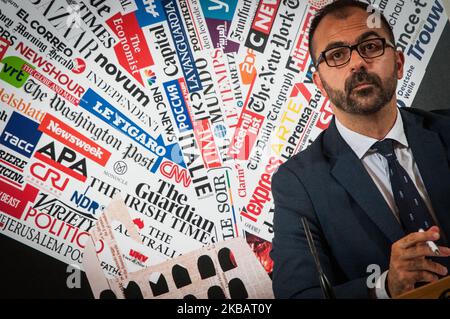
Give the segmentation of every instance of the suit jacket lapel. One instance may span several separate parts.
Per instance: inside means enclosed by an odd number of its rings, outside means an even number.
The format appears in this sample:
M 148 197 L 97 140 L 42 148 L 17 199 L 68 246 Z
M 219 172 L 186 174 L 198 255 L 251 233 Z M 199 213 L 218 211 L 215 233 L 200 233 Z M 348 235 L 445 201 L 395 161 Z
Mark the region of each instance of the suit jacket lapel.
M 437 218 L 443 229 L 447 230 L 446 236 L 450 240 L 450 170 L 445 148 L 443 146 L 438 134 L 423 127 L 423 119 L 404 111 L 401 112 L 404 122 L 405 132 L 415 160 L 417 164 Z
M 350 195 L 366 213 L 369 217 L 387 237 L 392 243 L 404 236 L 404 232 L 401 226 L 393 214 L 390 208 L 360 160 L 340 135 L 336 128 L 334 118 L 324 136 L 324 153 L 331 157 L 333 162 L 331 170 L 331 173 L 336 179 L 347 191 Z

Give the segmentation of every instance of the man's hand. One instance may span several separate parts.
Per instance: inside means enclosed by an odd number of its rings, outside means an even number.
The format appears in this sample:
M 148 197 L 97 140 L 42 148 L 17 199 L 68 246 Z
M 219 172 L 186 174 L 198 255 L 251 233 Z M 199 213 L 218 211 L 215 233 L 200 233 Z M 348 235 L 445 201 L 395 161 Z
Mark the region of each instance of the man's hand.
M 424 232 L 418 232 L 412 233 L 404 237 L 393 244 L 391 250 L 391 254 L 389 270 L 387 278 L 387 284 L 391 297 L 395 297 L 408 291 L 414 289 L 415 282 L 433 282 L 438 280 L 438 275 L 445 276 L 448 272 L 447 268 L 440 264 L 424 258 L 428 256 L 437 257 L 446 257 L 450 256 L 450 248 L 439 246 L 440 255 L 435 255 L 425 241 L 434 241 L 440 238 L 438 226 L 434 226 Z

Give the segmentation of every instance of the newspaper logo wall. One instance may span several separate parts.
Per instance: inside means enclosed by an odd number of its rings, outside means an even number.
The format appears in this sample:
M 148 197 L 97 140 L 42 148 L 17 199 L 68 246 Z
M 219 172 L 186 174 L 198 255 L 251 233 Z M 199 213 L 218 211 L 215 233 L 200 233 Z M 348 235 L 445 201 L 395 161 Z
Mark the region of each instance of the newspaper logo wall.
M 92 243 L 94 229 L 105 227 L 104 210 L 119 195 L 131 218 L 125 223 L 115 221 L 108 226 L 128 268 L 122 268 L 112 244 L 95 242 L 88 256 L 100 255 L 106 260 L 99 266 L 106 277 L 124 276 L 123 269 L 135 273 L 162 263 L 170 263 L 201 248 L 232 245 L 234 238 L 244 237 L 249 248 L 244 254 L 253 254 L 269 275 L 273 269 L 269 254 L 272 239 L 273 200 L 271 196 L 271 176 L 278 166 L 309 145 L 329 124 L 332 118 L 330 103 L 312 83 L 313 66 L 308 50 L 308 30 L 316 10 L 330 1 L 246 1 L 171 0 L 91 1 L 84 0 L 22 1 L 0 1 L 0 232 L 66 263 L 82 266 L 84 248 Z M 442 1 L 377 1 L 369 1 L 383 11 L 394 31 L 397 48 L 406 54 L 405 75 L 398 85 L 397 94 L 400 107 L 410 107 L 447 20 Z M 159 277 L 149 280 L 159 286 Z

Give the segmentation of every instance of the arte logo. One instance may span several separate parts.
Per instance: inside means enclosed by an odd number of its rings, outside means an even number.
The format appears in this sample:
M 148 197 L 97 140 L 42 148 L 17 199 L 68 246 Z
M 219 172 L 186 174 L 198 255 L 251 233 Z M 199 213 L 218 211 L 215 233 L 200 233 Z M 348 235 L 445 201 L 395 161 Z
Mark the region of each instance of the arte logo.
M 0 144 L 2 144 L 18 153 L 30 158 L 42 134 L 38 129 L 39 124 L 16 112 L 13 113 L 2 134 L 0 138 Z
M 0 73 L 0 79 L 8 83 L 17 88 L 22 87 L 30 75 L 22 70 L 23 65 L 27 64 L 25 61 L 18 57 L 14 56 L 10 56 L 6 57 L 1 61 L 4 65 Z
M 152 70 L 148 69 L 149 70 L 145 70 L 144 73 L 147 78 L 147 82 L 151 87 L 156 81 L 156 75 Z
M 72 60 L 74 65 L 71 71 L 76 74 L 79 74 L 85 71 L 86 67 L 86 64 L 84 60 L 80 58 L 76 58 Z

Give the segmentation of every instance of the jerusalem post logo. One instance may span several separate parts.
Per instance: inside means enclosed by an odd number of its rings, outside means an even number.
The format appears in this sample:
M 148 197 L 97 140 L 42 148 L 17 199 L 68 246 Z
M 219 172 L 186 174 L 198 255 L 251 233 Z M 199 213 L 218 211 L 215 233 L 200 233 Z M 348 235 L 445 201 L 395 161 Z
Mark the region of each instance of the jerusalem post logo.
M 25 61 L 18 57 L 14 56 L 9 56 L 4 58 L 0 61 L 3 63 L 3 67 L 0 73 L 0 79 L 8 83 L 17 88 L 21 88 L 30 75 L 21 69 L 23 65 L 27 64 Z M 35 68 L 31 66 L 33 69 Z

